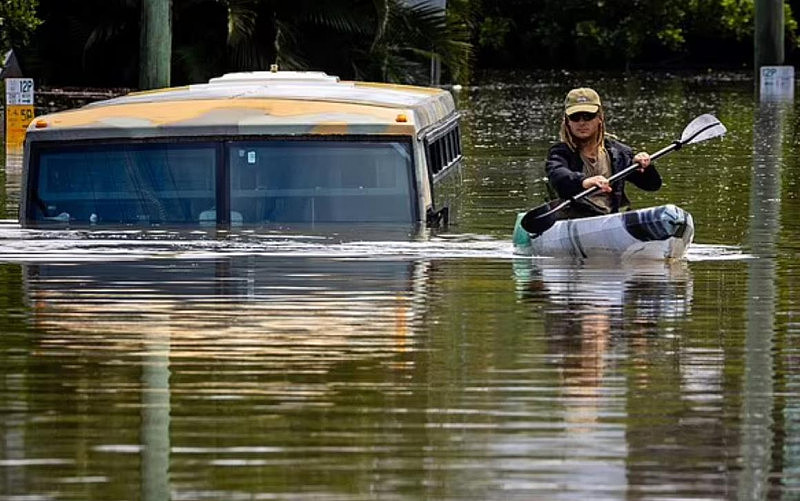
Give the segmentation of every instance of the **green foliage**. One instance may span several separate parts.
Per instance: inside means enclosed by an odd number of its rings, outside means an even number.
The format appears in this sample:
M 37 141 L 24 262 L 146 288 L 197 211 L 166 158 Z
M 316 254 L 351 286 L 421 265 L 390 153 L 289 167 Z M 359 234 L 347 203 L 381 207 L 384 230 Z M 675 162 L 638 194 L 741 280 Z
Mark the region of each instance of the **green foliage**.
M 793 49 L 800 47 L 800 41 L 797 36 L 798 22 L 794 17 L 792 7 L 788 4 L 784 4 L 784 16 L 786 44 L 788 48 Z
M 627 67 L 633 65 L 658 65 L 665 60 L 673 64 L 700 64 L 721 65 L 751 63 L 752 59 L 754 0 L 539 0 L 535 1 L 511 0 L 500 2 L 476 0 L 484 24 L 473 31 L 472 38 L 479 56 L 478 65 L 502 66 L 567 67 Z M 789 2 L 784 2 L 786 38 L 790 49 L 797 46 L 796 25 Z M 510 25 L 497 21 L 509 20 Z
M 447 80 L 467 78 L 471 57 L 470 40 L 471 0 L 451 0 L 448 14 L 422 6 L 410 7 L 402 0 L 172 0 L 173 52 L 172 80 L 174 84 L 203 81 L 227 71 L 266 70 L 275 62 L 283 69 L 315 69 L 348 78 L 428 83 L 431 57 L 441 60 Z M 119 87 L 136 87 L 138 79 L 140 0 L 82 0 L 76 3 L 57 0 L 40 0 L 43 24 L 37 32 L 36 41 L 26 53 L 26 67 L 45 85 L 77 85 Z
M 0 57 L 13 47 L 18 48 L 26 46 L 29 42 L 31 33 L 41 24 L 41 20 L 37 18 L 36 12 L 38 4 L 38 0 L 0 0 Z
M 720 0 L 720 4 L 722 8 L 722 14 L 720 17 L 720 22 L 736 40 L 742 40 L 753 36 L 754 11 L 754 0 Z
M 422 5 L 413 7 L 405 0 L 173 0 L 173 84 L 203 81 L 227 71 L 268 69 L 274 62 L 284 69 L 314 69 L 349 78 L 428 84 L 432 59 L 441 61 L 444 82 L 466 82 L 472 67 L 626 68 L 631 67 L 740 66 L 752 64 L 754 0 L 502 0 L 448 0 L 446 14 Z M 40 79 L 41 84 L 134 87 L 138 80 L 140 0 L 0 0 L 0 44 L 4 47 L 32 42 L 27 50 L 21 51 L 26 71 Z M 787 56 L 791 63 L 798 45 L 797 28 L 791 2 L 800 7 L 800 0 L 784 1 Z
M 506 38 L 512 29 L 512 20 L 508 18 L 498 17 L 488 17 L 480 26 L 480 30 L 478 36 L 478 44 L 483 47 L 488 47 L 494 49 L 502 48 L 506 42 Z

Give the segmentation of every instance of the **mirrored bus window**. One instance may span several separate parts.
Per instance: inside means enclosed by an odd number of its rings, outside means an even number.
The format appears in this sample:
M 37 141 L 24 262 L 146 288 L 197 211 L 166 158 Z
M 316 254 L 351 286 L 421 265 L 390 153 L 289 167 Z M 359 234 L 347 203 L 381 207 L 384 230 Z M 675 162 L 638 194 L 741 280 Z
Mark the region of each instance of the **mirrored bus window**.
M 411 145 L 407 142 L 391 141 L 371 142 L 359 141 L 296 140 L 277 140 L 257 142 L 231 142 L 226 145 L 230 170 L 232 215 L 241 216 L 244 223 L 383 222 L 414 222 L 414 205 Z
M 213 221 L 216 196 L 216 146 L 210 143 L 172 144 L 133 144 L 127 143 L 43 148 L 35 153 L 34 167 L 31 173 L 34 183 L 30 193 L 28 219 L 39 222 L 58 222 L 122 224 L 196 224 L 210 215 Z

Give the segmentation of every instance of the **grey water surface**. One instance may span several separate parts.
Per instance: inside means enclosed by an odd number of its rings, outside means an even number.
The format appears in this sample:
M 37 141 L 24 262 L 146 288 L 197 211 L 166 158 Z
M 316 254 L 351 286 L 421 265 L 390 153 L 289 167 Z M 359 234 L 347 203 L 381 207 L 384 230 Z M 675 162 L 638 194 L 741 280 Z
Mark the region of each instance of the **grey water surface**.
M 459 223 L 445 232 L 350 233 L 287 235 L 276 232 L 24 230 L 14 222 L 20 183 L 19 165 L 5 166 L 0 197 L 6 218 L 0 228 L 0 500 L 374 500 L 546 499 L 551 500 L 797 499 L 800 495 L 800 202 L 798 191 L 798 103 L 757 101 L 749 74 L 584 74 L 554 73 L 485 74 L 476 85 L 454 91 L 463 116 L 463 197 Z M 542 163 L 548 145 L 556 139 L 562 97 L 572 86 L 593 85 L 606 100 L 609 130 L 637 149 L 654 151 L 672 142 L 696 115 L 713 112 L 728 127 L 728 137 L 684 149 L 657 162 L 666 186 L 656 194 L 628 189 L 636 207 L 674 203 L 693 213 L 697 234 L 686 260 L 678 262 L 561 261 L 514 256 L 509 238 L 516 213 L 543 202 Z

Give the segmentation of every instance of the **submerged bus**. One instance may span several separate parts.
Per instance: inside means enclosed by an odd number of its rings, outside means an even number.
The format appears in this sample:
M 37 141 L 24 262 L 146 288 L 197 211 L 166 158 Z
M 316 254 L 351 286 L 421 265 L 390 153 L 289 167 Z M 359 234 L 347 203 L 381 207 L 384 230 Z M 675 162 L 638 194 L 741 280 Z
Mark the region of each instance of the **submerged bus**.
M 347 81 L 319 72 L 272 71 L 227 74 L 202 84 L 135 93 L 36 118 L 29 127 L 26 136 L 20 222 L 25 227 L 74 226 L 252 225 L 338 223 L 399 223 L 437 225 L 448 223 L 457 202 L 461 173 L 461 143 L 458 114 L 450 91 L 433 88 Z

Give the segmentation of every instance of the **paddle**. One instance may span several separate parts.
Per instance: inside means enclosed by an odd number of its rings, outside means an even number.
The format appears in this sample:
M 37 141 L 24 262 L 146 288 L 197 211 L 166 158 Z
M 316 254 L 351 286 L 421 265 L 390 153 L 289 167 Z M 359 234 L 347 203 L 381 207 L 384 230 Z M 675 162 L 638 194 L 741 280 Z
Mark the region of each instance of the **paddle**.
M 685 145 L 697 143 L 724 135 L 727 131 L 724 125 L 715 117 L 709 114 L 704 114 L 697 117 L 686 126 L 680 138 L 668 146 L 652 154 L 650 158 L 654 160 L 671 152 L 680 149 Z M 529 210 L 523 217 L 520 223 L 521 227 L 530 234 L 532 238 L 537 237 L 552 227 L 556 220 L 556 213 L 577 200 L 581 199 L 599 190 L 596 185 L 575 195 L 551 208 L 552 201 Z M 609 184 L 625 178 L 641 166 L 635 163 L 608 178 Z

